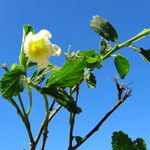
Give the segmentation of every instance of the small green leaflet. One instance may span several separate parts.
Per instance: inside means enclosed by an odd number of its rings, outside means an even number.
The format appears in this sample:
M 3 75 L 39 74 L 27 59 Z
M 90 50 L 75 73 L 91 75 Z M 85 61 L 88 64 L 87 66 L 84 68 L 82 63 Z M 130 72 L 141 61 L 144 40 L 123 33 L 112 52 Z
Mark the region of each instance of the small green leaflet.
M 124 79 L 126 75 L 127 75 L 129 71 L 130 65 L 129 61 L 123 56 L 119 54 L 118 54 L 114 56 L 116 57 L 115 58 L 114 63 L 118 73 L 119 73 L 120 78 Z
M 76 59 L 69 60 L 64 64 L 60 70 L 55 73 L 48 79 L 46 83 L 46 87 L 54 86 L 57 87 L 64 87 L 62 88 L 68 87 L 72 87 L 80 80 L 83 75 L 84 71 L 85 66 L 86 68 L 86 63 L 84 59 L 80 58 Z
M 81 111 L 82 110 L 78 107 L 77 107 L 73 98 L 74 97 L 72 97 L 69 95 L 68 94 L 63 88 L 50 87 L 48 88 L 42 88 L 42 92 L 40 93 L 44 94 L 49 95 L 54 98 L 54 100 L 58 102 L 60 105 L 64 107 L 69 111 L 73 113 L 80 113 Z
M 13 69 L 5 73 L 2 78 L 0 82 L 1 84 L 1 93 L 4 98 L 8 99 L 19 94 L 19 92 L 22 92 L 24 88 L 24 79 L 26 74 L 25 69 L 21 66 L 17 65 L 19 66 L 17 66 Z
M 118 35 L 116 31 L 112 25 L 105 19 L 101 17 L 96 15 L 97 16 L 93 16 L 93 18 L 90 23 L 90 26 L 94 31 L 105 39 L 109 41 L 116 42 L 118 39 Z

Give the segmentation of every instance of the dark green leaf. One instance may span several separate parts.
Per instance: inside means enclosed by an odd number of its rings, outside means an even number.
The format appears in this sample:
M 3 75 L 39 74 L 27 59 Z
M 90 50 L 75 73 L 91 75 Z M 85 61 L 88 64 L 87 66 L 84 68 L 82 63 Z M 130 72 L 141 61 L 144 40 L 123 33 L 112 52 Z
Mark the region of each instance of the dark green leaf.
M 148 50 L 150 49 L 146 50 L 142 48 L 139 49 L 141 50 L 140 53 L 144 59 L 146 61 L 150 62 L 150 50 Z
M 60 88 L 52 87 L 48 87 L 50 88 L 42 88 L 42 94 L 50 95 L 52 97 L 62 106 L 69 110 L 71 112 L 76 113 L 80 113 L 81 111 L 82 110 L 78 107 L 76 105 L 75 101 L 72 99 L 74 98 L 69 95 L 68 94 L 64 89 Z
M 145 141 L 141 138 L 137 138 L 136 140 L 132 141 L 131 138 L 129 138 L 127 134 L 126 134 L 121 131 L 117 131 L 119 132 L 114 132 L 112 138 L 112 150 L 147 150 Z
M 115 57 L 115 58 L 114 62 L 118 73 L 119 73 L 119 75 L 123 80 L 127 74 L 128 74 L 130 66 L 129 61 L 123 56 L 119 54 L 118 53 Z
M 82 137 L 78 136 L 75 136 L 75 140 L 78 144 L 79 143 L 82 141 Z
M 96 78 L 93 73 L 92 73 L 90 69 L 85 69 L 84 75 L 84 79 L 86 82 L 89 88 L 95 88 L 96 86 Z
M 128 136 L 128 135 L 123 133 L 122 131 L 117 131 L 119 132 L 114 132 L 112 138 L 112 150 L 133 150 L 133 145 L 132 141 Z
M 80 80 L 83 75 L 84 71 L 85 66 L 86 68 L 86 63 L 84 59 L 80 58 L 76 59 L 74 59 L 66 61 L 66 62 L 61 69 L 52 75 L 47 81 L 46 86 L 48 87 L 52 86 L 59 87 L 72 87 Z
M 108 42 L 107 42 L 102 38 L 100 45 L 100 53 L 102 56 L 106 54 L 111 48 L 111 47 Z
M 147 150 L 145 141 L 141 138 L 137 138 L 134 142 L 133 140 L 134 148 L 134 150 Z
M 112 25 L 105 19 L 99 16 L 93 16 L 93 19 L 90 23 L 90 27 L 98 34 L 104 38 L 109 41 L 116 42 L 118 38 L 118 35 L 116 31 Z
M 26 74 L 25 70 L 22 66 L 18 66 L 16 65 L 13 69 L 5 73 L 2 78 L 0 82 L 1 82 L 1 92 L 3 97 L 8 99 L 19 94 L 19 92 L 22 92 L 24 88 L 24 79 Z

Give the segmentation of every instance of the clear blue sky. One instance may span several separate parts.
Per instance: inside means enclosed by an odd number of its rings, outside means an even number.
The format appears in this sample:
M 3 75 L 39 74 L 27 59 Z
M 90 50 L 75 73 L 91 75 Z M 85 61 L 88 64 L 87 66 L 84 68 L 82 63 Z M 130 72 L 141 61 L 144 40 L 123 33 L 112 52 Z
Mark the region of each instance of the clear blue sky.
M 38 31 L 44 28 L 49 30 L 53 36 L 52 41 L 60 45 L 64 52 L 71 43 L 73 50 L 98 49 L 99 40 L 99 36 L 94 33 L 89 27 L 89 22 L 93 15 L 100 15 L 108 19 L 117 29 L 119 36 L 119 42 L 122 42 L 133 36 L 142 30 L 142 29 L 150 27 L 150 13 L 149 8 L 150 4 L 150 0 L 128 0 L 124 1 L 116 0 L 111 1 L 109 0 L 47 0 L 0 0 L 0 64 L 7 63 L 9 67 L 13 63 L 17 63 L 20 50 L 22 34 L 22 26 L 25 24 L 30 24 Z M 126 79 L 122 82 L 126 83 L 135 82 L 130 86 L 133 90 L 133 94 L 105 123 L 99 132 L 98 132 L 89 140 L 78 149 L 81 150 L 111 150 L 111 136 L 113 131 L 121 130 L 127 133 L 134 139 L 138 137 L 143 137 L 146 141 L 150 150 L 150 99 L 149 94 L 150 86 L 149 82 L 150 70 L 150 64 L 142 60 L 139 55 L 126 48 L 120 52 L 125 55 L 131 62 L 131 69 Z M 113 59 L 109 59 L 103 64 L 103 68 L 95 72 L 97 76 L 97 89 L 87 89 L 85 85 L 82 86 L 79 105 L 82 107 L 83 111 L 80 116 L 77 117 L 76 134 L 82 136 L 86 134 L 111 107 L 115 102 L 117 94 L 114 88 L 113 76 L 117 74 L 113 64 Z M 23 125 L 13 108 L 1 97 L 0 100 L 0 117 L 1 121 L 0 126 L 0 150 L 21 150 L 28 147 L 29 142 Z M 68 114 L 66 110 L 62 110 L 52 122 L 49 129 L 49 138 L 47 142 L 46 150 L 52 149 L 55 150 L 66 150 L 68 142 Z M 41 119 L 43 115 L 40 110 L 43 110 L 43 102 L 40 96 L 34 92 L 34 107 L 31 115 L 34 131 L 35 133 L 40 123 Z M 137 43 L 137 46 L 142 46 L 146 48 L 150 48 L 150 36 Z M 50 59 L 56 64 L 62 65 L 64 59 L 62 57 Z M 27 102 L 28 100 L 25 96 L 24 100 Z M 1 68 L 0 73 L 1 75 L 3 72 Z

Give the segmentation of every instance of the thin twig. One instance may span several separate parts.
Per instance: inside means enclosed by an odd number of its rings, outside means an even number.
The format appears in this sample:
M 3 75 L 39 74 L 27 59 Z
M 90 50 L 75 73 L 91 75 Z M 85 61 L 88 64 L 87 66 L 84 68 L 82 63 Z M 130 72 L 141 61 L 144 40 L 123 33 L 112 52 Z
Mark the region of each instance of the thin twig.
M 57 113 L 62 107 L 61 105 L 58 105 L 56 109 L 52 112 L 50 113 L 49 118 L 49 123 Z
M 49 121 L 48 120 L 50 112 L 51 109 L 52 111 L 54 104 L 54 100 L 52 103 L 49 109 L 48 99 L 46 95 L 42 95 L 44 96 L 45 106 L 46 111 L 45 122 L 43 132 L 43 137 L 42 141 L 41 150 L 44 150 L 46 142 L 48 135 L 48 127 Z
M 35 139 L 35 143 L 39 143 L 38 142 L 43 132 L 45 123 L 46 123 L 47 119 L 46 117 L 45 117 L 42 123 L 37 135 Z M 48 122 L 50 122 L 52 118 L 53 118 L 60 109 L 62 106 L 60 105 L 52 112 L 51 112 L 48 118 Z M 54 101 L 52 104 L 54 105 Z M 51 105 L 50 108 L 52 108 Z
M 49 122 L 48 121 L 48 117 L 47 120 L 44 125 L 44 127 L 43 131 L 44 129 L 43 133 L 43 137 L 42 141 L 41 150 L 44 150 L 46 142 L 48 135 L 48 126 Z

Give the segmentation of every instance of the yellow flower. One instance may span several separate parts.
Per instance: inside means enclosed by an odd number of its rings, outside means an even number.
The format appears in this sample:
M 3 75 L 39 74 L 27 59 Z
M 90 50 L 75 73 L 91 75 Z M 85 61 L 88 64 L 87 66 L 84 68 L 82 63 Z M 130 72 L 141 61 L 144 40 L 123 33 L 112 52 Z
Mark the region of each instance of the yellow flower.
M 59 56 L 61 52 L 61 48 L 60 47 L 56 45 L 51 43 L 49 40 L 52 36 L 50 32 L 44 29 L 35 34 L 34 34 L 31 32 L 26 36 L 24 44 L 24 52 L 30 61 L 37 63 L 37 64 L 39 68 L 43 68 L 47 67 L 48 63 L 48 60 L 50 56 Z

